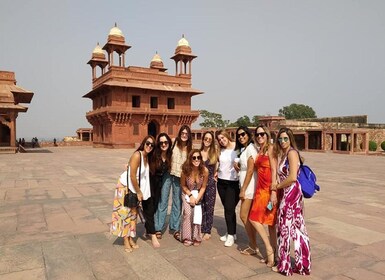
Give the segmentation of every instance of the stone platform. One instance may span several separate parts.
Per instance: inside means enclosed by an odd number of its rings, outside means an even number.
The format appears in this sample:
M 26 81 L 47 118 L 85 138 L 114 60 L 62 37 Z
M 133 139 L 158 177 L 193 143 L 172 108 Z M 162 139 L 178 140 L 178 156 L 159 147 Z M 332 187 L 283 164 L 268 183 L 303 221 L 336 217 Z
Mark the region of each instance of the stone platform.
M 149 240 L 143 239 L 143 224 L 138 224 L 139 248 L 132 253 L 124 253 L 121 239 L 110 235 L 108 225 L 111 219 L 112 201 L 115 184 L 133 150 L 123 150 L 97 149 L 89 147 L 54 147 L 50 148 L 35 149 L 33 153 L 0 154 L 0 279 L 72 279 L 285 279 L 280 275 L 270 271 L 254 257 L 241 255 L 238 250 L 246 245 L 246 236 L 240 221 L 237 231 L 238 241 L 233 247 L 225 248 L 218 237 L 225 232 L 223 208 L 218 198 L 216 205 L 214 227 L 211 240 L 205 241 L 198 247 L 185 247 L 166 232 L 161 241 L 161 248 L 153 249 Z M 311 276 L 294 275 L 291 279 L 385 279 L 385 157 L 342 155 L 327 153 L 303 153 L 307 162 L 317 174 L 321 190 L 316 196 L 305 201 L 305 218 L 310 238 L 313 264 Z M 258 240 L 262 252 L 264 252 L 262 241 Z

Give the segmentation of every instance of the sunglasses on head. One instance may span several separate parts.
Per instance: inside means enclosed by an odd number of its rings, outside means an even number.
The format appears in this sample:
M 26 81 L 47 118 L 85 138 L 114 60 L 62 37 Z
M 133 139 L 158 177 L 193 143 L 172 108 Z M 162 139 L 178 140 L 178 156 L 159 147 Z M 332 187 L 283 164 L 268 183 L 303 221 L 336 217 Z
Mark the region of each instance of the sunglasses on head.
M 151 141 L 147 141 L 146 140 L 145 145 L 153 148 L 154 147 L 154 143 L 150 142 Z
M 238 138 L 241 137 L 245 137 L 246 133 L 247 132 L 241 132 L 243 133 L 239 133 L 237 134 Z
M 159 144 L 162 145 L 168 145 L 168 141 L 160 141 Z
M 192 160 L 201 160 L 202 157 L 200 156 L 192 156 Z
M 289 138 L 287 137 L 279 137 L 278 140 L 279 143 L 288 142 L 289 140 Z
M 260 132 L 262 133 L 255 133 L 255 136 L 258 137 L 263 137 L 267 134 L 264 132 Z

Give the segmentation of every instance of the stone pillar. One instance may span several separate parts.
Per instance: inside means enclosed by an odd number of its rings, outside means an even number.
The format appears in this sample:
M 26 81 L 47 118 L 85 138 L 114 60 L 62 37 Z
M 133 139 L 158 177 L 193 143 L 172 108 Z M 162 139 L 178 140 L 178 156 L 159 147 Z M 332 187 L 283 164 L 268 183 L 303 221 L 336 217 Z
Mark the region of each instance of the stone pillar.
M 10 123 L 10 146 L 12 147 L 16 147 L 16 121 L 17 113 L 13 112 L 11 112 L 10 115 L 11 120 Z
M 308 151 L 309 147 L 308 140 L 309 142 L 309 137 L 308 132 L 305 132 L 305 145 L 304 149 L 305 147 L 305 151 Z

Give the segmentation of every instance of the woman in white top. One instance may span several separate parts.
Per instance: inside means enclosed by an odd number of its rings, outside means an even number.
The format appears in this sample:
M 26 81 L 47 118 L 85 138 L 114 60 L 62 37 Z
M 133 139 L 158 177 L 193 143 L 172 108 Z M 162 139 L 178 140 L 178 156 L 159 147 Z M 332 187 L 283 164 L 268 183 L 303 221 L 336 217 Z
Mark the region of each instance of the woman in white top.
M 126 170 L 120 177 L 119 182 L 115 191 L 114 204 L 112 216 L 111 233 L 118 236 L 123 237 L 125 250 L 127 252 L 132 252 L 132 249 L 140 248 L 133 239 L 136 235 L 136 224 L 137 208 L 129 208 L 124 206 L 124 197 L 127 192 L 127 184 L 130 191 L 137 194 L 139 201 L 143 201 L 143 210 L 146 221 L 145 226 L 148 233 L 152 233 L 151 227 L 154 229 L 154 213 L 150 213 L 145 205 L 145 201 L 151 197 L 148 158 L 152 152 L 154 147 L 155 139 L 151 136 L 146 136 L 137 150 L 132 155 L 129 161 L 128 169 L 129 177 Z M 151 237 L 156 239 L 155 235 Z M 155 233 L 155 228 L 153 231 Z
M 257 247 L 256 238 L 256 230 L 248 219 L 250 210 L 253 202 L 255 191 L 255 183 L 257 175 L 254 168 L 254 163 L 257 156 L 257 151 L 255 147 L 252 134 L 247 126 L 240 126 L 236 131 L 236 143 L 235 150 L 238 152 L 239 162 L 234 164 L 234 168 L 238 171 L 239 179 L 241 207 L 240 208 L 240 217 L 244 225 L 249 241 L 248 247 L 240 251 L 243 255 L 257 255 L 261 260 L 263 258 Z
M 219 130 L 216 135 L 217 140 L 221 149 L 219 157 L 218 178 L 217 187 L 219 196 L 224 207 L 224 212 L 227 230 L 227 233 L 223 236 L 221 236 L 220 240 L 226 242 L 223 244 L 227 247 L 231 247 L 236 239 L 236 214 L 235 209 L 239 200 L 239 193 L 240 193 L 238 176 L 237 172 L 234 168 L 234 161 L 237 156 L 235 149 L 235 143 L 231 139 L 230 135 L 224 130 Z

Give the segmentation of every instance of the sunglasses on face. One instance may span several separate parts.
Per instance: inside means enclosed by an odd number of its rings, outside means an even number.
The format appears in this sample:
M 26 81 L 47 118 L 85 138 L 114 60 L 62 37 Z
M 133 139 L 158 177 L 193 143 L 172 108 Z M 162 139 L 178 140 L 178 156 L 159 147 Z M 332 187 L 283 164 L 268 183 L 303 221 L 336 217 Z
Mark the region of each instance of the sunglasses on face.
M 150 147 L 153 148 L 154 147 L 154 143 L 150 142 L 151 141 L 147 141 L 146 140 L 145 145 Z
M 243 137 L 245 137 L 246 133 L 247 132 L 241 132 L 243 133 L 239 133 L 237 134 L 238 138 Z
M 207 137 L 203 139 L 205 140 L 203 141 L 210 142 L 212 141 L 212 138 L 210 138 Z
M 181 136 L 188 136 L 188 132 L 183 132 L 185 131 L 181 132 Z
M 262 133 L 255 133 L 255 136 L 258 137 L 263 137 L 267 134 L 264 132 L 260 132 Z
M 201 156 L 192 156 L 192 160 L 201 160 Z
M 168 145 L 168 141 L 160 141 L 159 144 L 162 145 Z
M 287 137 L 279 137 L 278 140 L 279 143 L 288 142 L 289 140 L 289 138 Z

